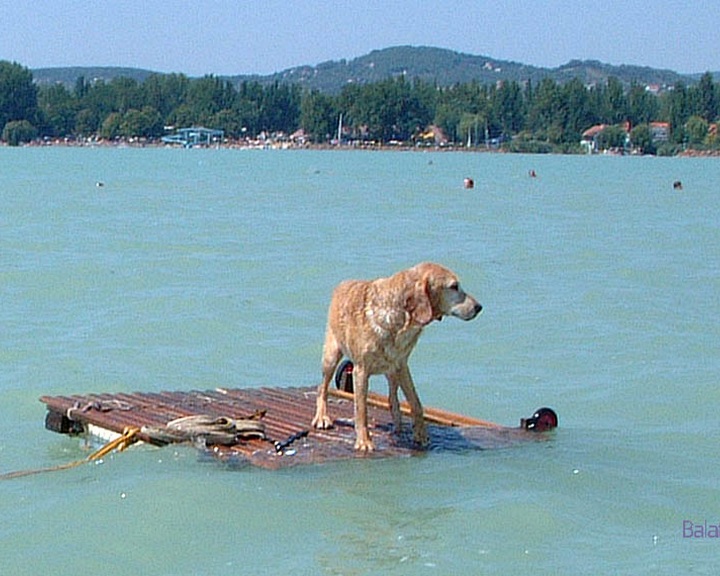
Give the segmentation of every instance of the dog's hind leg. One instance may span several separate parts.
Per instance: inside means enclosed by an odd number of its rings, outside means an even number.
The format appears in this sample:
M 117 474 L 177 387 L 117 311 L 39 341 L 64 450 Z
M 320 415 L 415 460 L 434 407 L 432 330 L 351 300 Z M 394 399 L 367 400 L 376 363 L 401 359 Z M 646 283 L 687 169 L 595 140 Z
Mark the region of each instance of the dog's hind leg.
M 424 412 L 418 396 L 408 367 L 403 365 L 398 372 L 398 383 L 404 394 L 410 406 L 413 422 L 413 437 L 415 442 L 422 446 L 426 446 L 429 442 L 429 437 L 426 428 L 424 417 Z
M 388 397 L 390 409 L 396 434 L 400 434 L 402 423 L 402 416 L 400 408 L 398 396 L 399 380 L 397 373 L 393 372 L 388 372 L 386 376 L 388 383 Z

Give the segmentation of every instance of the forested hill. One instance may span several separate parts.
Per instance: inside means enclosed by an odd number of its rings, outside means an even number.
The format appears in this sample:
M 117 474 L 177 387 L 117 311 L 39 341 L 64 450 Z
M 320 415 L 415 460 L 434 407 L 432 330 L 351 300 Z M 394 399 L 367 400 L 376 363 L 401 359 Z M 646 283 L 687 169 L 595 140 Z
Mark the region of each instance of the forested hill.
M 669 86 L 681 81 L 692 85 L 700 76 L 684 75 L 673 71 L 626 65 L 616 66 L 594 61 L 575 60 L 556 68 L 536 67 L 514 62 L 499 60 L 486 56 L 471 55 L 440 48 L 401 46 L 373 51 L 366 55 L 350 60 L 329 61 L 320 64 L 295 67 L 270 75 L 238 75 L 224 78 L 237 85 L 245 81 L 256 81 L 262 84 L 283 83 L 296 84 L 330 94 L 337 94 L 347 83 L 366 84 L 402 75 L 410 79 L 419 78 L 445 86 L 476 81 L 483 85 L 500 81 L 530 81 L 536 83 L 543 78 L 550 78 L 561 84 L 578 77 L 585 84 L 602 83 L 613 76 L 626 86 L 634 82 L 643 85 L 655 84 Z M 31 70 L 37 84 L 62 83 L 71 88 L 81 75 L 87 81 L 100 80 L 109 81 L 116 77 L 130 77 L 142 83 L 152 71 L 130 68 L 100 67 L 74 67 L 70 68 L 47 68 Z
M 497 60 L 487 56 L 470 55 L 439 48 L 401 46 L 374 51 L 364 56 L 351 60 L 332 61 L 313 66 L 295 67 L 270 76 L 256 79 L 300 84 L 326 93 L 337 93 L 348 83 L 367 84 L 402 75 L 410 79 L 419 78 L 445 86 L 476 81 L 484 85 L 500 81 L 531 81 L 535 84 L 544 78 L 550 78 L 561 84 L 577 77 L 586 84 L 603 82 L 612 75 L 625 84 L 636 82 L 643 84 L 671 85 L 681 80 L 691 84 L 693 79 L 672 71 L 633 66 L 614 66 L 594 61 L 573 61 L 554 69 L 537 67 L 509 61 Z
M 140 83 L 144 82 L 148 77 L 154 74 L 153 71 L 135 68 L 121 67 L 81 67 L 60 67 L 31 69 L 34 80 L 37 84 L 44 85 L 62 84 L 69 88 L 73 89 L 79 77 L 83 77 L 86 81 L 101 80 L 107 82 L 119 77 L 130 78 Z

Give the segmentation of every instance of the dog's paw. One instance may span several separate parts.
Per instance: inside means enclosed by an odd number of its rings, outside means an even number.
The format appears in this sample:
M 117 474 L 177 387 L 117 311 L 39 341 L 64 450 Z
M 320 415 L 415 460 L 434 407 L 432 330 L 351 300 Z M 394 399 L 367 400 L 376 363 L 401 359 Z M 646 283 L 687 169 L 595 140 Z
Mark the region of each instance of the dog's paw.
M 314 428 L 321 429 L 329 429 L 333 427 L 333 421 L 329 416 L 325 415 L 316 415 L 313 419 L 311 424 Z
M 423 447 L 427 447 L 430 442 L 429 436 L 425 427 L 424 426 L 420 427 L 415 426 L 413 432 L 413 439 L 415 443 Z
M 355 450 L 365 453 L 372 453 L 375 449 L 374 443 L 369 439 L 362 440 L 358 438 L 355 444 Z

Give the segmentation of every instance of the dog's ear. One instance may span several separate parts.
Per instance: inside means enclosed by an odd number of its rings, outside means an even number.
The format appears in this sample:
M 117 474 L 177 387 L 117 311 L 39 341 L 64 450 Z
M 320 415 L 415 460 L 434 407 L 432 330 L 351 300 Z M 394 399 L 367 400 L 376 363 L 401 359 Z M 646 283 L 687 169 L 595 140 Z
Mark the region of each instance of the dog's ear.
M 409 291 L 406 301 L 405 308 L 410 315 L 413 322 L 422 326 L 425 326 L 431 322 L 434 317 L 431 300 L 428 293 L 428 281 L 426 277 L 422 277 L 416 281 Z

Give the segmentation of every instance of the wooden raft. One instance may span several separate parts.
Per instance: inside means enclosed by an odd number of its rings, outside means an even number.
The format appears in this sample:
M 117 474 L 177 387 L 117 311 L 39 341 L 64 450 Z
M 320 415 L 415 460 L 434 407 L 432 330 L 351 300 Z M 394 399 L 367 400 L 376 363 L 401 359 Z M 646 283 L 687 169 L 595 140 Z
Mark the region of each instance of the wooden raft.
M 402 434 L 395 434 L 386 398 L 373 393 L 369 395 L 368 420 L 376 451 L 367 456 L 354 450 L 353 404 L 351 394 L 333 389 L 329 400 L 329 412 L 334 421 L 334 427 L 327 430 L 312 429 L 310 425 L 315 410 L 316 387 L 308 388 L 264 388 L 220 389 L 200 391 L 148 392 L 62 396 L 43 396 L 40 400 L 47 405 L 46 427 L 53 431 L 70 434 L 94 434 L 99 430 L 120 434 L 128 427 L 164 427 L 169 421 L 182 417 L 196 415 L 242 419 L 262 411 L 267 439 L 241 440 L 232 446 L 214 445 L 201 448 L 216 459 L 232 464 L 250 464 L 269 469 L 275 469 L 302 464 L 320 463 L 358 458 L 399 457 L 426 453 L 413 444 L 410 418 L 404 416 Z M 541 439 L 544 435 L 427 407 L 425 412 L 430 438 L 429 451 L 462 451 L 506 447 L 523 441 Z M 144 442 L 155 443 L 151 437 L 141 432 L 137 437 Z M 408 405 L 402 403 L 403 413 L 409 413 Z M 277 445 L 293 439 L 281 449 Z

